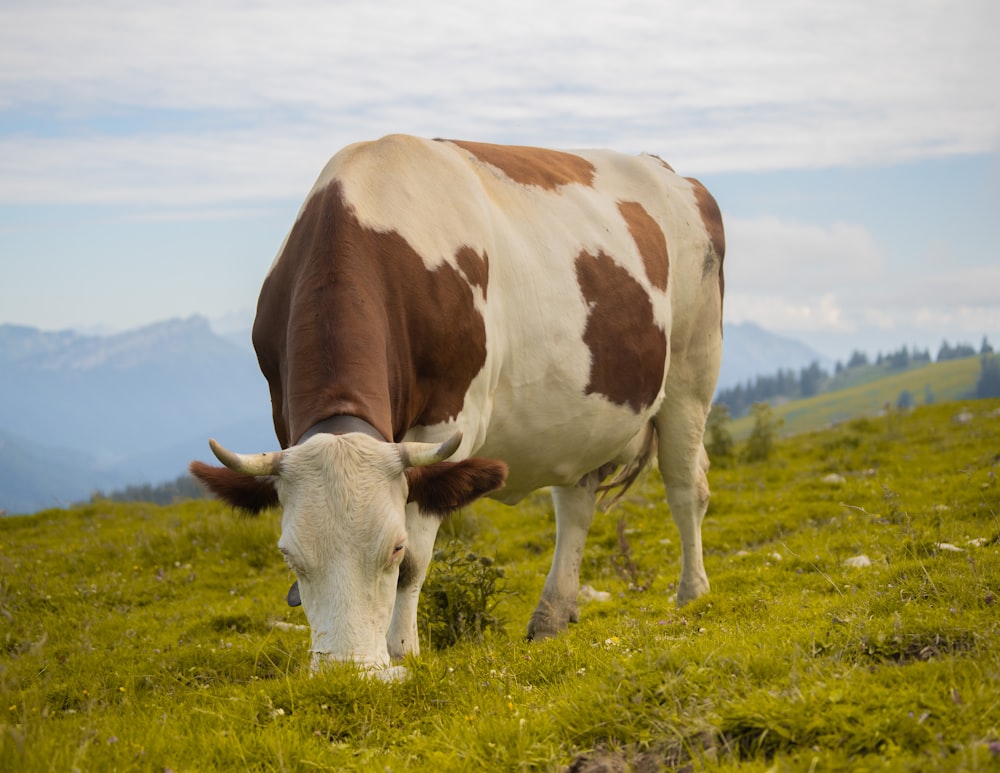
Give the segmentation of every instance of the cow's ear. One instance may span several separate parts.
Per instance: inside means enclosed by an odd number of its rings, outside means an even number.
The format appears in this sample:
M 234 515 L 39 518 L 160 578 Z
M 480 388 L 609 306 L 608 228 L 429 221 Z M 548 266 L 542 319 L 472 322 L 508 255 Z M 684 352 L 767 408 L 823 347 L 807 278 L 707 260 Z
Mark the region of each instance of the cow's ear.
M 279 504 L 273 477 L 257 477 L 235 472 L 225 467 L 211 466 L 199 461 L 192 461 L 188 470 L 214 495 L 234 507 L 254 516 L 264 510 Z
M 508 472 L 507 466 L 503 461 L 480 458 L 470 458 L 459 462 L 440 462 L 421 467 L 412 467 L 405 470 L 409 486 L 409 501 L 417 503 L 421 509 L 429 513 L 444 516 L 459 510 L 480 497 L 501 487 L 506 479 Z

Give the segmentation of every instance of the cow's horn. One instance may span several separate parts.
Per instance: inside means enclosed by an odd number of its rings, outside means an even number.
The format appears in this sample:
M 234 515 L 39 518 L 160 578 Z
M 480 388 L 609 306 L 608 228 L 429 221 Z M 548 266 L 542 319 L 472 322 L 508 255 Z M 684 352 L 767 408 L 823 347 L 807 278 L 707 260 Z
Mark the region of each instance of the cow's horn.
M 424 466 L 445 460 L 457 451 L 462 439 L 462 433 L 459 431 L 440 444 L 413 442 L 406 442 L 400 443 L 400 450 L 402 461 L 406 467 L 417 467 Z
M 257 454 L 238 454 L 227 449 L 213 439 L 209 439 L 209 443 L 212 450 L 217 459 L 230 469 L 248 475 L 257 476 L 278 475 L 282 456 L 282 451 Z

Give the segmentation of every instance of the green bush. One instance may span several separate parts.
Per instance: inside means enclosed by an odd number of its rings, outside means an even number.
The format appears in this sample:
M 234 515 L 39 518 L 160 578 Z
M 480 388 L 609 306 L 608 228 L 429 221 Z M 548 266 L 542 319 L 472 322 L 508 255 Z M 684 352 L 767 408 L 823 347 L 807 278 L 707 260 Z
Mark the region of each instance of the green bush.
M 770 457 L 778 431 L 782 425 L 783 420 L 775 418 L 771 406 L 767 403 L 755 403 L 751 408 L 754 424 L 744 449 L 743 458 L 750 463 L 766 461 Z
M 425 643 L 436 649 L 446 649 L 465 639 L 481 642 L 487 629 L 503 630 L 504 621 L 496 611 L 506 591 L 504 582 L 505 572 L 493 558 L 466 550 L 463 544 L 453 541 L 436 550 L 422 591 L 418 624 Z

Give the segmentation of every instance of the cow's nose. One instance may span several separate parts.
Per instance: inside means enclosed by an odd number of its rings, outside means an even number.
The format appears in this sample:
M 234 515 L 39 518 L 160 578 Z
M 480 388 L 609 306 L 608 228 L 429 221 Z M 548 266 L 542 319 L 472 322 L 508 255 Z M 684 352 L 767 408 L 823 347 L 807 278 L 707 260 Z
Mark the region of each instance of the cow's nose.
M 298 581 L 296 580 L 291 587 L 287 595 L 287 602 L 289 606 L 296 607 L 301 605 L 301 599 L 299 591 Z

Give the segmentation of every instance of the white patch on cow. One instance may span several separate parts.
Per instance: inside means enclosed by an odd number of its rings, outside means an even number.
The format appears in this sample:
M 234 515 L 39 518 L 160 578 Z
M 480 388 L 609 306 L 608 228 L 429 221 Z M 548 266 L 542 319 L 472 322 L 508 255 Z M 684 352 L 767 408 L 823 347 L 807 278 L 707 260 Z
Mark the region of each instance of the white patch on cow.
M 278 546 L 298 578 L 302 604 L 311 628 L 314 669 L 325 659 L 355 662 L 362 666 L 383 667 L 390 663 L 385 639 L 395 599 L 399 563 L 393 549 L 406 537 L 404 468 L 396 447 L 359 434 L 336 436 L 322 433 L 286 451 L 276 486 L 283 508 L 282 531 Z

